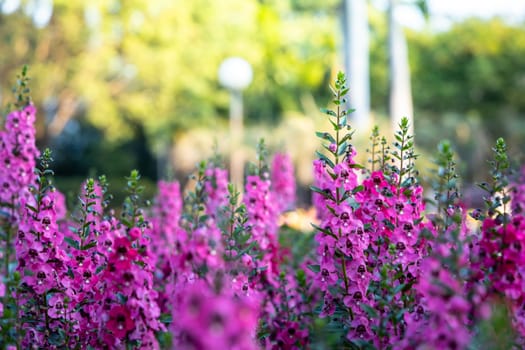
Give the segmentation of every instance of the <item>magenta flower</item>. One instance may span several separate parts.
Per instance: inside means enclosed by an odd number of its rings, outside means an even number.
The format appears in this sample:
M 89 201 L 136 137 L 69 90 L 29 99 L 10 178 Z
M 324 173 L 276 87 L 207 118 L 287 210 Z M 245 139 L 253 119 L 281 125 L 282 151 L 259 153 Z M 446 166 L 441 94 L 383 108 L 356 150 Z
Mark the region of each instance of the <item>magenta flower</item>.
M 205 203 L 206 207 L 206 213 L 213 218 L 218 219 L 219 210 L 228 204 L 228 171 L 219 167 L 208 167 L 205 172 L 206 180 L 204 184 L 205 190 L 207 195 Z
M 278 213 L 293 209 L 295 205 L 296 197 L 296 187 L 293 164 L 289 155 L 282 153 L 276 153 L 272 161 L 271 167 L 271 179 L 273 196 L 276 202 L 276 209 Z
M 18 203 L 19 199 L 27 200 L 30 196 L 29 191 L 29 186 L 35 183 L 36 178 L 33 170 L 36 165 L 36 160 L 40 153 L 36 147 L 35 142 L 35 136 L 36 132 L 34 126 L 36 115 L 36 108 L 31 104 L 22 109 L 13 111 L 7 115 L 5 125 L 5 130 L 0 131 L 0 203 L 19 204 L 26 202 Z M 17 208 L 23 209 L 23 204 Z
M 287 322 L 281 326 L 279 331 L 277 335 L 277 343 L 274 349 L 300 349 L 297 346 L 298 343 L 304 346 L 307 342 L 308 336 L 308 331 L 300 329 L 300 324 L 297 322 Z
M 135 327 L 135 323 L 131 317 L 130 311 L 124 306 L 118 305 L 112 308 L 109 313 L 109 319 L 106 325 L 109 331 L 113 333 L 117 338 L 123 339 L 127 334 L 130 331 Z
M 200 280 L 185 286 L 179 305 L 175 305 L 177 309 L 176 317 L 173 321 L 176 332 L 176 348 L 181 349 L 209 349 L 213 348 L 224 349 L 257 349 L 254 336 L 258 320 L 258 311 L 257 304 L 253 304 L 243 298 L 234 297 L 226 288 L 216 294 L 205 282 Z
M 244 200 L 247 210 L 249 222 L 251 229 L 252 239 L 257 242 L 261 249 L 266 251 L 277 245 L 277 212 L 270 188 L 270 181 L 261 179 L 259 176 L 252 175 L 247 177 L 246 182 L 246 190 Z

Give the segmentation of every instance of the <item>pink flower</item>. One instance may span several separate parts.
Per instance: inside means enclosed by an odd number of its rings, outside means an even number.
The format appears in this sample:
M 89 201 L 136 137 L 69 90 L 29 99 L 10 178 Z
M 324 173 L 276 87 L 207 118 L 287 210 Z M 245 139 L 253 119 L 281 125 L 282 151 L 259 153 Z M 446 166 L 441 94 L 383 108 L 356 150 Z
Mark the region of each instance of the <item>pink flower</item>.
M 249 268 L 253 266 L 253 259 L 250 255 L 246 254 L 243 254 L 243 256 L 241 258 L 242 261 L 245 266 Z
M 108 261 L 116 263 L 122 263 L 126 261 L 133 260 L 137 255 L 137 251 L 131 247 L 131 243 L 127 237 L 119 237 L 115 239 L 113 244 L 114 248 L 114 255 L 113 253 Z
M 134 227 L 130 229 L 128 233 L 130 237 L 132 240 L 136 240 L 141 236 L 141 232 L 140 228 L 136 227 Z
M 277 335 L 277 343 L 280 349 L 299 349 L 298 345 L 306 346 L 306 341 L 308 336 L 308 332 L 300 329 L 300 326 L 298 322 L 287 322 L 281 326 Z
M 54 293 L 50 299 L 49 300 L 48 304 L 49 308 L 48 311 L 48 315 L 52 318 L 60 318 L 65 316 L 66 309 L 64 303 L 64 296 L 59 293 Z
M 296 197 L 296 187 L 293 164 L 289 155 L 282 153 L 276 153 L 272 161 L 271 168 L 271 177 L 273 197 L 275 198 L 277 210 L 280 213 L 294 208 Z
M 370 340 L 374 335 L 371 329 L 369 320 L 366 317 L 362 316 L 360 317 L 356 317 L 351 323 L 351 328 L 347 336 L 349 340 L 361 339 L 362 340 Z
M 175 345 L 178 349 L 210 349 L 214 348 L 221 349 L 257 349 L 254 336 L 258 321 L 258 305 L 244 298 L 236 297 L 228 292 L 229 287 L 217 292 L 213 291 L 204 281 L 200 280 L 185 286 L 182 292 L 180 302 L 176 307 L 176 311 L 173 323 L 176 332 Z
M 106 325 L 109 331 L 111 331 L 117 338 L 124 339 L 127 333 L 135 328 L 135 324 L 128 309 L 125 306 L 119 305 L 112 308 L 109 313 L 109 319 Z
M 204 184 L 207 196 L 205 203 L 206 207 L 206 213 L 213 218 L 218 218 L 219 212 L 220 209 L 228 204 L 228 174 L 227 170 L 217 167 L 211 167 L 205 170 L 206 180 Z
M 353 171 L 349 167 L 347 163 L 339 163 L 334 168 L 334 172 L 337 177 L 335 184 L 338 188 L 342 188 L 347 191 L 350 191 L 357 187 L 357 174 Z

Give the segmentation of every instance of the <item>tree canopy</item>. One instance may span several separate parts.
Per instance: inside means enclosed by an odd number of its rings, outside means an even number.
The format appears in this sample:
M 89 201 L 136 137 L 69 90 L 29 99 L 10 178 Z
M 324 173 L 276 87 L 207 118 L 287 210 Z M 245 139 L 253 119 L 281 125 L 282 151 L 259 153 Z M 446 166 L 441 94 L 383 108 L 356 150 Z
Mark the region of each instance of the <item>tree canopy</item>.
M 300 94 L 324 90 L 335 56 L 334 19 L 319 12 L 297 11 L 289 1 L 252 1 L 228 0 L 224 1 L 200 0 L 185 2 L 148 1 L 144 0 L 75 2 L 64 0 L 56 0 L 54 4 L 54 14 L 46 28 L 35 28 L 21 10 L 9 15 L 3 15 L 0 21 L 0 49 L 9 55 L 2 55 L 0 66 L 4 77 L 12 76 L 22 63 L 30 64 L 33 80 L 34 101 L 51 112 L 47 131 L 53 136 L 60 132 L 70 118 L 84 113 L 94 125 L 103 129 L 110 138 L 124 138 L 129 136 L 131 121 L 144 125 L 149 135 L 162 136 L 168 130 L 175 131 L 205 124 L 211 125 L 227 118 L 228 93 L 217 84 L 217 69 L 224 58 L 234 55 L 245 57 L 253 66 L 255 78 L 246 95 L 250 121 L 275 121 L 284 110 L 296 108 Z
M 342 39 L 340 17 L 341 0 L 332 0 L 322 3 L 310 0 L 198 0 L 192 1 L 104 0 L 82 1 L 54 0 L 52 17 L 46 25 L 35 25 L 26 7 L 35 1 L 23 1 L 17 11 L 0 12 L 0 65 L 3 104 L 9 101 L 9 88 L 23 64 L 29 65 L 33 98 L 43 117 L 39 119 L 39 135 L 41 142 L 48 143 L 59 136 L 70 135 L 69 142 L 81 139 L 103 139 L 105 144 L 121 145 L 138 135 L 150 150 L 179 133 L 201 126 L 213 128 L 227 124 L 229 101 L 228 92 L 217 82 L 217 70 L 222 60 L 230 56 L 242 56 L 254 66 L 254 80 L 245 93 L 246 122 L 272 126 L 288 111 L 305 112 L 304 96 L 322 106 L 328 101 L 327 86 L 331 76 L 342 66 Z M 407 31 L 411 67 L 416 129 L 416 135 L 424 135 L 417 144 L 433 150 L 436 138 L 450 137 L 457 124 L 468 120 L 467 128 L 475 124 L 484 127 L 489 138 L 506 137 L 510 149 L 520 149 L 524 135 L 525 103 L 525 25 L 510 25 L 498 19 L 485 20 L 471 19 L 440 33 Z M 374 115 L 385 115 L 388 100 L 387 27 L 385 14 L 370 6 L 369 17 L 371 36 L 370 40 L 371 99 Z M 455 126 L 435 132 L 430 125 L 443 122 L 453 117 Z M 469 143 L 474 142 L 471 129 Z

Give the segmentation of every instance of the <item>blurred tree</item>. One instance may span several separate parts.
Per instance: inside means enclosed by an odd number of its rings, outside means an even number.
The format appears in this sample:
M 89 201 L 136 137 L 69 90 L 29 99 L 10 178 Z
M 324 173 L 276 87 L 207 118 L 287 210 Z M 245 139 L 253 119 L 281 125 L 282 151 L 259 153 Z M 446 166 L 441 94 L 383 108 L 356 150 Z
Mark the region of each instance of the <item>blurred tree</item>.
M 434 35 L 411 33 L 414 64 L 413 72 L 419 78 L 414 82 L 416 91 L 415 102 L 418 108 L 439 113 L 449 111 L 468 112 L 475 109 L 490 124 L 505 114 L 525 114 L 525 101 L 523 97 L 525 89 L 525 25 L 513 26 L 504 23 L 499 19 L 486 20 L 472 19 L 455 25 L 451 30 Z M 503 125 L 496 126 L 495 132 L 500 132 Z
M 85 154 L 102 154 L 104 149 L 124 144 L 131 137 L 143 135 L 141 143 L 160 151 L 162 145 L 171 141 L 172 135 L 196 126 L 214 127 L 227 122 L 229 94 L 217 84 L 217 67 L 225 57 L 235 55 L 245 57 L 254 66 L 254 80 L 245 94 L 246 119 L 248 123 L 275 123 L 284 111 L 299 110 L 301 98 L 310 94 L 323 106 L 328 99 L 326 88 L 342 38 L 338 20 L 343 0 L 318 1 L 314 0 L 196 0 L 192 2 L 151 0 L 93 0 L 89 2 L 54 0 L 50 18 L 45 21 L 26 7 L 49 6 L 50 0 L 0 0 L 0 75 L 3 79 L 1 95 L 7 103 L 9 86 L 24 63 L 30 65 L 32 96 L 43 117 L 39 119 L 39 137 L 45 143 L 65 144 L 58 138 L 67 130 L 67 141 L 97 136 L 102 142 Z M 469 115 L 467 126 L 485 125 L 492 136 L 506 136 L 511 150 L 523 140 L 525 101 L 522 97 L 525 89 L 525 27 L 506 24 L 499 20 L 484 21 L 472 20 L 457 25 L 449 31 L 438 33 L 408 33 L 415 112 L 423 124 L 428 120 L 435 124 L 443 120 L 444 115 Z M 370 43 L 371 104 L 375 112 L 385 113 L 388 102 L 388 25 L 385 14 L 369 7 Z M 121 158 L 137 153 L 150 158 L 143 146 L 128 147 Z M 121 164 L 147 164 L 144 160 L 136 158 Z M 75 117 L 80 128 L 67 126 Z M 62 147 L 74 153 L 75 147 Z
M 483 20 L 479 19 L 471 19 L 455 25 L 449 30 L 432 35 L 428 33 L 409 33 L 411 49 L 412 74 L 418 78 L 413 80 L 415 109 L 418 116 L 416 123 L 418 130 L 418 144 L 428 147 L 438 138 L 448 137 L 458 145 L 457 149 L 465 165 L 464 169 L 467 181 L 478 181 L 485 180 L 482 176 L 487 173 L 487 165 L 485 161 L 490 155 L 490 147 L 499 136 L 506 139 L 510 154 L 523 160 L 525 133 L 525 63 L 525 25 L 509 25 L 498 19 Z
M 47 136 L 54 137 L 60 134 L 70 118 L 85 110 L 88 118 L 112 139 L 125 139 L 131 135 L 132 129 L 126 119 L 134 120 L 143 124 L 149 137 L 168 136 L 168 131 L 184 130 L 204 123 L 212 125 L 227 117 L 228 98 L 226 92 L 219 88 L 216 79 L 218 64 L 228 55 L 243 56 L 254 65 L 255 73 L 254 84 L 247 93 L 247 113 L 252 121 L 276 121 L 283 110 L 298 109 L 298 101 L 301 94 L 312 91 L 317 94 L 326 81 L 334 58 L 335 41 L 332 35 L 332 18 L 324 13 L 299 10 L 289 1 L 227 0 L 223 1 L 199 0 L 188 2 L 175 2 L 140 0 L 124 1 L 117 0 L 81 2 L 54 0 L 54 16 L 44 29 L 36 28 L 24 14 L 22 8 L 11 14 L 2 16 L 0 23 L 1 38 L 0 49 L 11 54 L 3 55 L 0 67 L 4 77 L 12 76 L 22 62 L 29 64 L 34 81 L 34 100 L 50 114 L 45 129 Z M 315 26 L 307 25 L 314 20 Z

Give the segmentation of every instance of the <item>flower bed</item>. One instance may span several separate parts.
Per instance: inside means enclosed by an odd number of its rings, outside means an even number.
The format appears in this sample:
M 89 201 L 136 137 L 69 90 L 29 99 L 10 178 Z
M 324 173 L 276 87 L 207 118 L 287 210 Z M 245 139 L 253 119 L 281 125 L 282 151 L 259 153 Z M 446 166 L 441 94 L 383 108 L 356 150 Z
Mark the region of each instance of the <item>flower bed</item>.
M 21 79 L 16 108 L 7 115 L 4 130 L 0 132 L 0 206 L 2 277 L 0 283 L 1 345 L 11 349 L 263 349 L 467 349 L 522 348 L 525 331 L 525 216 L 525 171 L 513 179 L 504 141 L 500 139 L 495 146 L 490 183 L 480 185 L 486 192 L 486 209 L 469 210 L 462 205 L 452 148 L 447 142 L 439 144 L 435 170 L 433 208 L 428 210 L 415 166 L 416 155 L 406 119 L 402 120 L 392 146 L 373 129 L 368 168 L 357 163 L 344 99 L 347 92 L 345 77 L 340 73 L 333 88 L 335 110 L 325 110 L 334 130 L 318 133 L 324 148 L 314 163 L 315 182 L 312 189 L 317 218 L 313 233 L 299 232 L 283 224 L 282 215 L 295 207 L 295 181 L 290 157 L 277 153 L 269 163 L 263 143 L 259 146 L 257 163 L 248 174 L 242 194 L 228 182 L 228 173 L 218 161 L 201 162 L 193 177 L 194 188 L 183 196 L 177 181 L 159 181 L 158 193 L 150 207 L 141 195 L 140 175 L 134 170 L 127 179 L 128 195 L 117 214 L 104 176 L 82 183 L 75 210 L 67 212 L 63 195 L 53 186 L 52 153 L 35 148 L 35 109 L 25 94 L 25 79 Z M 469 215 L 480 222 L 479 229 L 470 229 L 466 222 Z

